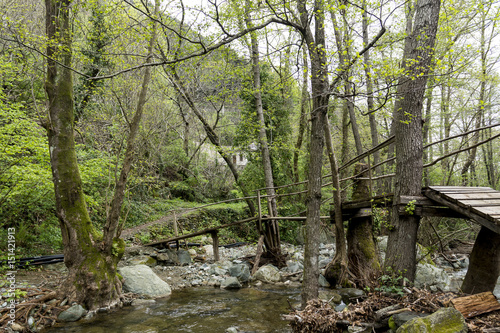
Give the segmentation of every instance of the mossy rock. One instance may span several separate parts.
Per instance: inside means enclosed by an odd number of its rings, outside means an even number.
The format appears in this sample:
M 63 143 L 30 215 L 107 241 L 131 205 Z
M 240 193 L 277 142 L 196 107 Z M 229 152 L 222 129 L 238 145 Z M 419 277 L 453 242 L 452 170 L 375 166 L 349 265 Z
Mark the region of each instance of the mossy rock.
M 420 318 L 415 318 L 405 323 L 397 329 L 396 333 L 464 333 L 468 332 L 468 328 L 462 315 L 459 311 L 454 308 L 443 308 L 426 317 Z

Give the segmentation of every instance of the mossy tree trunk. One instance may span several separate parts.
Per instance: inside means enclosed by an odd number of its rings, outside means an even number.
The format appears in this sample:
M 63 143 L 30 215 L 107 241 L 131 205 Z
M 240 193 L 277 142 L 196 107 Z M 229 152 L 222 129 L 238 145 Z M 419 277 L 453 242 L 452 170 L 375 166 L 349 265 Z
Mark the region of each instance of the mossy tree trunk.
M 372 218 L 368 215 L 367 217 L 353 218 L 349 221 L 347 236 L 347 242 L 348 248 L 347 253 L 349 270 L 353 275 L 356 283 L 358 287 L 368 287 L 374 285 L 376 280 L 380 273 L 381 267 L 373 230 Z M 371 197 L 369 179 L 355 179 L 353 191 L 353 200 L 370 200 Z M 364 164 L 357 164 L 354 172 L 356 175 L 360 174 L 362 178 L 368 177 L 368 165 Z
M 65 264 L 68 269 L 68 276 L 59 289 L 60 297 L 66 297 L 84 306 L 89 310 L 112 306 L 120 303 L 121 293 L 121 282 L 117 273 L 117 265 L 124 251 L 125 244 L 119 237 L 119 211 L 121 206 L 127 175 L 130 170 L 132 159 L 126 157 L 117 190 L 123 192 L 116 194 L 112 205 L 113 211 L 108 220 L 103 233 L 98 232 L 92 225 L 86 205 L 75 151 L 74 128 L 74 109 L 72 67 L 71 0 L 46 0 L 46 31 L 48 39 L 47 54 L 47 75 L 45 85 L 48 101 L 48 119 L 44 125 L 47 129 L 56 203 L 56 213 L 59 218 L 64 248 Z M 128 138 L 128 149 L 133 150 L 134 134 Z M 131 124 L 131 134 L 134 130 L 134 122 L 140 122 L 140 113 Z M 144 106 L 139 101 L 138 110 Z M 132 152 L 127 151 L 126 155 L 130 157 Z M 151 49 L 155 38 L 151 38 Z M 145 94 L 144 88 L 140 95 Z

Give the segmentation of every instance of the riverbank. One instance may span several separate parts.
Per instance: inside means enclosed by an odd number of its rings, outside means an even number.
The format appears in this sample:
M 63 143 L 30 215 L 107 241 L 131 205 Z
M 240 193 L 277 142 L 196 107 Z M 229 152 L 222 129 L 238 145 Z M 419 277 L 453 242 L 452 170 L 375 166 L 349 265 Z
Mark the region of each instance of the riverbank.
M 207 239 L 207 244 L 188 249 L 172 250 L 160 250 L 149 247 L 137 246 L 128 248 L 124 257 L 120 264 L 120 268 L 147 265 L 163 281 L 174 291 L 199 287 L 226 288 L 225 282 L 234 274 L 234 269 L 247 267 L 248 270 L 256 249 L 255 244 L 247 244 L 240 246 L 219 248 L 220 261 L 214 263 L 213 256 L 213 248 Z M 70 305 L 52 304 L 45 304 L 39 301 L 54 290 L 65 275 L 65 266 L 61 263 L 32 271 L 19 271 L 17 275 L 17 281 L 20 291 L 28 293 L 19 299 L 26 304 L 36 304 L 30 308 L 20 304 L 22 317 L 19 322 L 27 332 L 27 325 L 31 331 L 39 331 L 42 317 L 67 309 Z M 233 288 L 258 288 L 267 284 L 280 288 L 300 289 L 302 274 L 303 247 L 287 244 L 283 244 L 283 252 L 288 254 L 287 266 L 279 270 L 273 266 L 268 266 L 269 274 L 261 277 L 247 276 L 248 280 Z M 467 263 L 467 254 L 461 253 L 455 253 L 446 260 L 434 258 L 440 267 L 433 266 L 429 263 L 420 263 L 419 268 L 419 284 L 427 287 L 436 293 L 441 290 L 451 290 L 459 285 L 460 275 Z M 334 257 L 335 249 L 333 244 L 321 244 L 319 262 L 322 268 Z M 337 297 L 337 291 L 328 288 L 327 282 L 320 277 L 320 283 L 323 287 L 322 298 L 326 300 L 336 299 L 336 304 L 341 305 L 343 301 L 341 296 Z M 127 295 L 136 299 L 130 303 L 138 305 L 149 297 L 142 295 Z M 384 239 L 380 239 L 381 252 L 384 252 Z M 362 290 L 355 291 L 365 298 Z

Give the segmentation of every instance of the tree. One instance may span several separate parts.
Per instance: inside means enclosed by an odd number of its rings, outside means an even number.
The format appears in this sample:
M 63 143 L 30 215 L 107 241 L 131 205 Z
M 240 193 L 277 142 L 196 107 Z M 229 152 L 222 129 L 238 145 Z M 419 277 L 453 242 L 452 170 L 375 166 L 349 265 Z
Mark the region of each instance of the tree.
M 416 240 L 420 217 L 415 215 L 400 215 L 399 206 L 402 196 L 418 196 L 421 192 L 423 168 L 422 153 L 423 149 L 422 126 L 422 113 L 423 101 L 427 80 L 427 76 L 431 62 L 439 17 L 440 5 L 440 0 L 419 0 L 416 5 L 414 25 L 411 34 L 406 38 L 403 59 L 404 74 L 400 78 L 397 93 L 398 97 L 394 107 L 394 121 L 396 140 L 396 174 L 391 222 L 385 266 L 386 271 L 390 267 L 392 271 L 414 281 L 416 267 Z
M 72 0 L 46 0 L 46 28 L 48 40 L 47 53 L 47 76 L 45 86 L 48 99 L 48 118 L 45 124 L 48 133 L 51 163 L 56 201 L 56 213 L 60 222 L 64 248 L 65 262 L 68 269 L 68 276 L 60 289 L 61 293 L 86 306 L 88 310 L 111 306 L 120 302 L 121 292 L 121 282 L 117 273 L 117 264 L 124 252 L 125 244 L 119 237 L 120 232 L 119 215 L 128 174 L 132 163 L 135 139 L 145 102 L 147 89 L 150 78 L 150 66 L 145 71 L 141 93 L 134 118 L 131 123 L 126 155 L 112 204 L 112 209 L 102 234 L 95 229 L 90 219 L 87 209 L 75 151 L 74 126 L 74 112 L 72 62 L 72 47 L 71 16 L 73 5 Z M 156 34 L 154 26 L 149 43 L 148 54 L 146 62 L 150 61 Z M 159 6 L 159 0 L 155 6 L 157 13 Z

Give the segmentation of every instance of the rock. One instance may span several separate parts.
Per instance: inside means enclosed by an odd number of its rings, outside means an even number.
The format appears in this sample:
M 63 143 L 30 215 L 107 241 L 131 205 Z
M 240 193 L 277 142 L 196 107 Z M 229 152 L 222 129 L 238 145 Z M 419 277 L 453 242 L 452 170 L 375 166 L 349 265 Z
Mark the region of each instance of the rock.
M 281 281 L 281 278 L 279 270 L 275 266 L 271 265 L 266 265 L 261 267 L 260 267 L 256 273 L 255 272 L 254 278 L 261 281 L 265 283 L 276 283 Z
M 83 317 L 86 313 L 86 310 L 80 305 L 77 304 L 72 306 L 58 315 L 58 320 L 64 322 L 71 322 L 76 321 Z
M 141 255 L 132 258 L 128 260 L 128 264 L 131 265 L 146 265 L 150 267 L 153 267 L 157 264 L 156 259 L 153 258 L 148 255 Z
M 352 302 L 352 301 L 365 295 L 364 291 L 359 289 L 353 288 L 339 288 L 341 289 L 337 289 L 337 293 L 341 296 L 343 301 L 348 304 Z
M 237 328 L 235 327 L 230 327 L 226 329 L 225 332 L 226 333 L 237 333 L 239 332 Z
M 19 324 L 14 322 L 15 323 L 12 323 L 10 327 L 13 331 L 21 332 L 25 329 L 24 328 L 23 326 Z
M 152 299 L 133 299 L 131 305 L 133 306 L 150 305 L 156 303 L 156 301 Z
M 207 256 L 213 256 L 214 254 L 213 245 L 207 245 L 203 246 L 203 247 Z
M 241 282 L 245 283 L 249 281 L 250 277 L 250 272 L 249 267 L 245 264 L 238 264 L 231 266 L 229 269 L 229 275 L 233 277 L 235 277 Z
M 165 252 L 159 254 L 157 258 L 157 259 L 165 264 L 170 265 L 175 264 L 173 265 L 178 265 L 182 266 L 191 264 L 192 261 L 190 253 L 188 251 L 180 249 L 178 250 L 167 249 Z
M 145 265 L 138 265 L 134 266 L 128 266 L 119 269 L 119 272 L 125 280 L 123 286 L 124 290 L 126 291 L 153 297 L 161 297 L 169 295 L 171 292 L 171 288 L 166 282 L 162 280 L 153 272 L 151 268 Z
M 338 304 L 342 302 L 342 298 L 339 294 L 334 291 L 330 290 L 320 290 L 319 293 L 319 299 L 328 302 L 333 306 L 335 305 L 333 304 Z
M 368 333 L 372 332 L 372 328 L 371 327 L 353 326 L 349 326 L 347 330 L 348 333 Z
M 182 266 L 191 264 L 192 261 L 191 256 L 189 252 L 185 250 L 178 250 L 177 253 L 178 260 L 178 264 Z
M 420 264 L 420 262 L 417 266 L 416 275 L 415 279 L 414 284 L 416 288 L 428 288 L 432 291 L 438 291 L 436 290 L 444 291 L 448 291 L 450 288 L 451 280 L 447 273 L 443 270 L 430 264 Z
M 415 318 L 405 323 L 397 329 L 396 333 L 464 333 L 468 332 L 468 328 L 463 317 L 459 311 L 451 307 L 449 308 L 443 308 L 428 316 L 421 318 Z
M 392 316 L 389 320 L 389 327 L 394 330 L 398 328 L 410 320 L 415 318 L 424 317 L 428 315 L 429 314 L 420 314 L 415 312 L 409 311 L 404 311 L 406 312 L 399 313 Z
M 219 276 L 223 276 L 228 274 L 228 270 L 223 267 L 218 265 L 214 265 L 209 271 L 210 274 Z
M 235 277 L 229 277 L 223 281 L 220 286 L 221 289 L 240 289 L 242 286 L 238 279 Z
M 286 271 L 290 273 L 295 273 L 299 271 L 303 270 L 303 266 L 299 261 L 293 260 L 288 260 L 286 264 L 287 264 Z
M 321 287 L 328 288 L 330 287 L 330 284 L 322 274 L 320 274 L 318 280 L 318 282 Z

